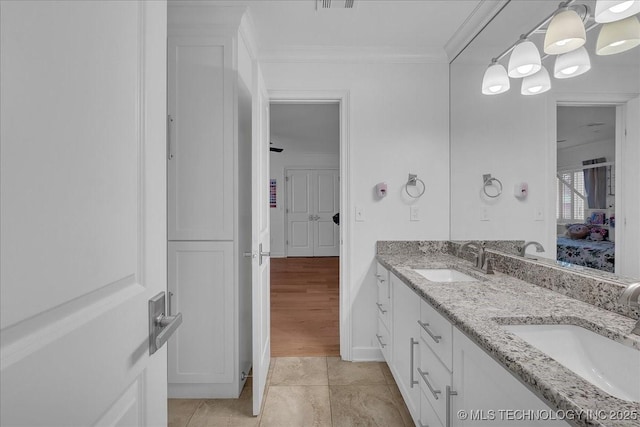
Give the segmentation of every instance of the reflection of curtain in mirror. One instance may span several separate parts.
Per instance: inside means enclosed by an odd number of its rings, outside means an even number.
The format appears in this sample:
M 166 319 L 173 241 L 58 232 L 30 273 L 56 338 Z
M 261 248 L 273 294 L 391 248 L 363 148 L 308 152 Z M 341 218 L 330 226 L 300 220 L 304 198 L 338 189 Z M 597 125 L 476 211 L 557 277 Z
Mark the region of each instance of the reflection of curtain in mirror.
M 588 207 L 591 209 L 606 209 L 606 198 L 607 194 L 606 185 L 606 180 L 607 168 L 603 166 L 603 167 L 584 169 L 584 182 L 588 203 Z M 583 161 L 583 165 L 591 165 L 606 162 L 606 158 L 600 158 L 596 159 Z

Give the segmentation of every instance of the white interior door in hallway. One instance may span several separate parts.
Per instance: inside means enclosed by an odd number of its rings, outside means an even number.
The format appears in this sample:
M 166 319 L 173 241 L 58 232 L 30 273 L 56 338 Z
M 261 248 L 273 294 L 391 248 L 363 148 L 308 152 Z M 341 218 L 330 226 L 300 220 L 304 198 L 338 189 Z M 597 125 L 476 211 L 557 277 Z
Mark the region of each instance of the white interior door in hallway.
M 339 171 L 335 169 L 289 169 L 286 174 L 287 192 L 287 210 L 286 214 L 287 228 L 287 255 L 308 257 L 313 256 L 339 256 L 339 226 L 333 222 L 333 216 L 339 212 L 340 199 L 339 194 Z
M 32 2 L 0 1 L 1 166 L 0 347 L 0 426 L 167 426 L 167 359 L 166 344 L 151 354 L 149 300 L 166 289 L 166 42 L 167 36 L 166 3 L 161 1 Z

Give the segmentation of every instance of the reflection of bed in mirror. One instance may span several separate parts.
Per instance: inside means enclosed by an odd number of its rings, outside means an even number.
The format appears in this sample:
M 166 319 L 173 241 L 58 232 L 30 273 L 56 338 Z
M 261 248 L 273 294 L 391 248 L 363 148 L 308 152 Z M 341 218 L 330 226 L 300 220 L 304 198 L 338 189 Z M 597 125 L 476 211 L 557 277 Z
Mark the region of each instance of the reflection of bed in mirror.
M 595 241 L 583 239 L 573 239 L 562 235 L 557 236 L 557 260 L 573 264 L 592 268 L 613 273 L 615 264 L 615 242 L 609 241 Z

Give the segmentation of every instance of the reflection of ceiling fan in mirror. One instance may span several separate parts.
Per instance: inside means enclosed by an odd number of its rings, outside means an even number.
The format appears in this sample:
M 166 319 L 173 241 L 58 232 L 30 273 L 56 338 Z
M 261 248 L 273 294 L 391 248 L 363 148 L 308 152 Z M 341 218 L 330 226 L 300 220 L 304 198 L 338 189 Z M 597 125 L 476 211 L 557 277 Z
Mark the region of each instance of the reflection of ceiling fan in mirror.
M 283 148 L 270 147 L 270 151 L 272 152 L 281 153 L 283 150 Z M 273 145 L 273 142 L 270 142 L 270 145 Z

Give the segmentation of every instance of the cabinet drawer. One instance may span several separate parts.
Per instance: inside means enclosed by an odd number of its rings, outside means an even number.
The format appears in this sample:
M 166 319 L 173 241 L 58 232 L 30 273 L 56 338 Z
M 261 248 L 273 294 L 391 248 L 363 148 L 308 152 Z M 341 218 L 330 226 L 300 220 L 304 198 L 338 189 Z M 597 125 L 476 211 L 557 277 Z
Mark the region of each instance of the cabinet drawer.
M 451 384 L 452 379 L 449 371 L 436 356 L 426 343 L 422 337 L 420 340 L 420 362 L 416 371 L 416 377 L 419 382 L 421 391 L 425 395 L 443 424 L 446 416 L 446 387 Z
M 420 404 L 421 407 L 420 412 L 420 427 L 444 427 L 444 425 L 437 416 L 435 411 L 429 402 L 426 396 L 422 392 Z
M 390 364 L 392 359 L 390 358 L 391 352 L 391 336 L 388 329 L 380 319 L 378 319 L 378 325 L 376 337 L 377 342 L 379 347 L 383 354 L 385 361 Z
M 389 285 L 386 282 L 381 284 L 382 283 L 378 282 L 378 296 L 376 304 L 376 310 L 378 314 L 378 318 L 384 323 L 387 328 L 390 328 L 391 310 L 391 302 L 389 298 L 387 298 Z
M 421 299 L 420 318 L 420 334 L 424 341 L 433 351 L 450 372 L 452 369 L 452 338 L 453 328 L 450 322 L 441 315 L 430 305 L 425 301 Z

